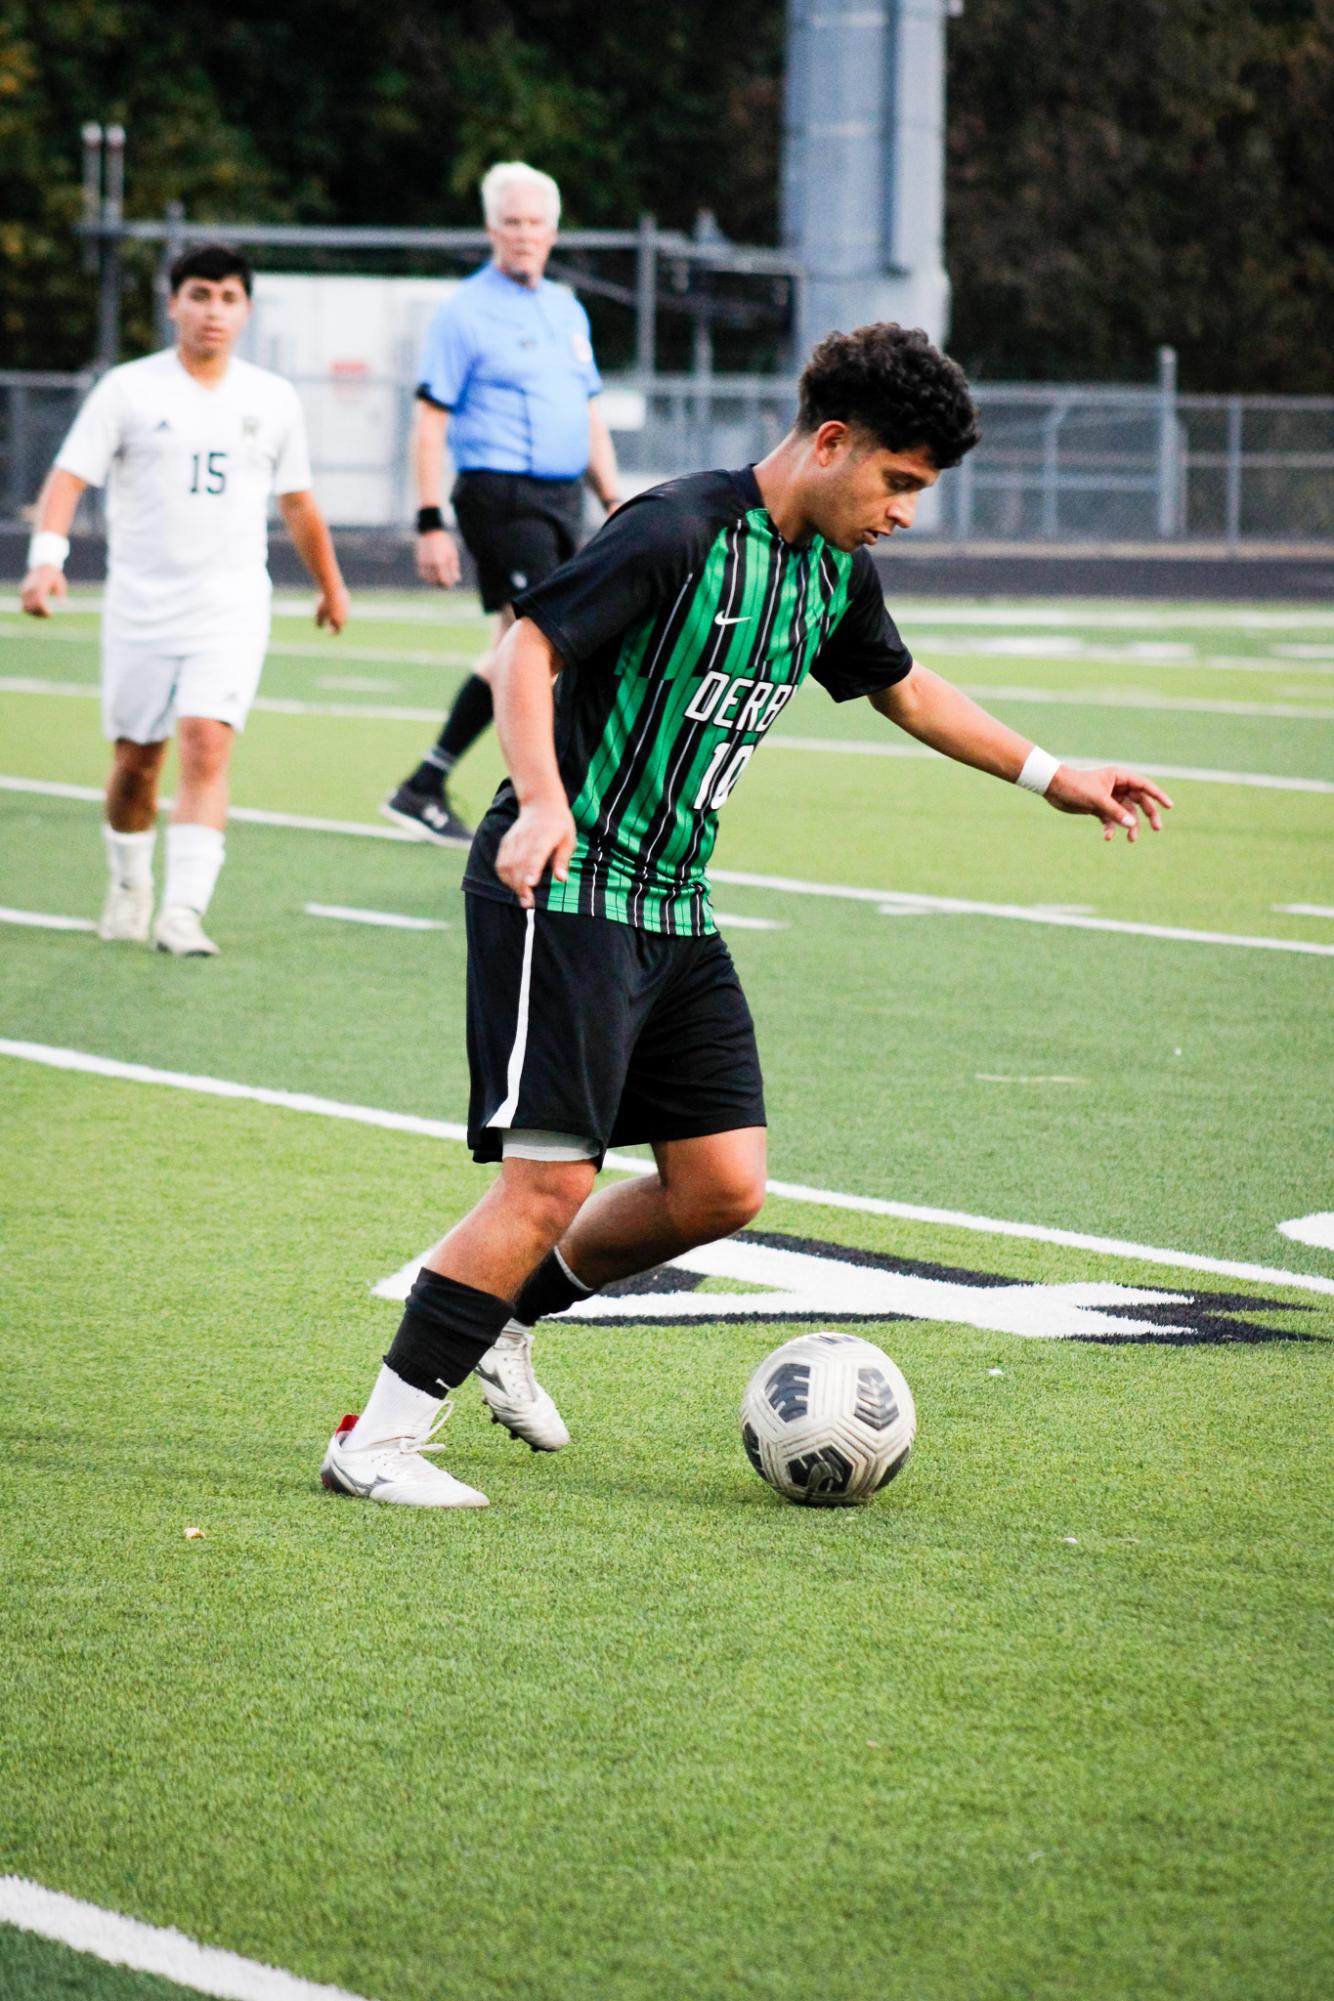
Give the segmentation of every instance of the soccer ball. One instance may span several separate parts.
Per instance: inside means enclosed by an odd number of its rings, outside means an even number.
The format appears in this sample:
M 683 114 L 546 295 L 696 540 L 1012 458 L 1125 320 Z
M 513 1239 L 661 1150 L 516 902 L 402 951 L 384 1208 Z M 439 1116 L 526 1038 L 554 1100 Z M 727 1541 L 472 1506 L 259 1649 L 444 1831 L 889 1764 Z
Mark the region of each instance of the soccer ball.
M 772 1351 L 754 1372 L 746 1388 L 740 1410 L 742 1442 L 753 1469 L 784 1497 L 802 1504 L 825 1506 L 851 1505 L 868 1501 L 904 1468 L 916 1433 L 916 1411 L 911 1391 L 896 1364 L 876 1346 L 854 1335 L 829 1330 L 803 1334 Z

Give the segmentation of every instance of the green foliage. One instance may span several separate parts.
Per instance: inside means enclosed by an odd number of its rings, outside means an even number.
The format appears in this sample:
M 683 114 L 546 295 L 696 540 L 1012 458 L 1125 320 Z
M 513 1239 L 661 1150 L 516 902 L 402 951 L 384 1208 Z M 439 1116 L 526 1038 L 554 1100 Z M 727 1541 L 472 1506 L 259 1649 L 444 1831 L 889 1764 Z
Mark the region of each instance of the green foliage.
M 1201 389 L 1328 393 L 1333 386 L 1328 335 L 1334 296 L 1334 0 L 1141 0 L 1132 20 L 1098 0 L 1051 0 L 1036 8 L 1008 0 L 970 0 L 965 17 L 951 29 L 948 252 L 956 299 L 953 346 L 972 368 L 993 377 L 1101 379 L 1146 375 L 1159 342 L 1178 347 L 1184 386 Z
M 78 367 L 92 351 L 95 301 L 69 236 L 79 208 L 78 126 L 87 118 L 120 119 L 130 128 L 129 213 L 151 216 L 177 196 L 195 217 L 456 225 L 476 220 L 476 179 L 495 157 L 529 156 L 561 179 L 570 224 L 627 227 L 645 207 L 677 227 L 708 206 L 734 238 L 772 241 L 777 225 L 784 12 L 777 0 L 680 0 L 672 7 L 627 0 L 610 13 L 583 0 L 514 0 L 498 9 L 470 0 L 444 13 L 389 0 L 370 10 L 356 0 L 296 0 L 276 12 L 248 3 L 223 14 L 194 0 L 163 10 L 143 0 L 0 0 L 0 164 L 9 193 L 0 239 L 0 325 L 10 366 Z M 955 285 L 954 348 L 969 367 L 992 378 L 1143 378 L 1160 341 L 1179 347 L 1186 388 L 1327 392 L 1333 380 L 1326 333 L 1334 307 L 1334 0 L 1142 0 L 1132 30 L 1101 0 L 972 0 L 950 28 L 948 258 Z M 151 339 L 146 258 L 132 259 L 125 346 L 135 352 Z

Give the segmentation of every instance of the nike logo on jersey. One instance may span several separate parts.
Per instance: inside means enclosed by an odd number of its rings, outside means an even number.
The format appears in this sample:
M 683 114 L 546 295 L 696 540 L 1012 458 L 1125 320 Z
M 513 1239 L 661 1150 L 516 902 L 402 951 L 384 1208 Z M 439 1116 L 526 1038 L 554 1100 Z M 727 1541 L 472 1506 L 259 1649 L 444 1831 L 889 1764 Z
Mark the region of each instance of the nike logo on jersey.
M 726 617 L 720 614 L 715 619 L 714 624 L 719 627 L 725 627 L 737 625 L 741 623 L 752 622 L 753 614 L 740 617 Z

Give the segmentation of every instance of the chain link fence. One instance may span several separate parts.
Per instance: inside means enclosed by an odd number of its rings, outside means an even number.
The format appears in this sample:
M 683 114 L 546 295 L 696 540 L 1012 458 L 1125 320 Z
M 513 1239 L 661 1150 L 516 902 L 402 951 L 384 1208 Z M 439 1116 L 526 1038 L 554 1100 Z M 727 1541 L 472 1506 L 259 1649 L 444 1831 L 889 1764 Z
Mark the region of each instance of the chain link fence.
M 1178 395 L 1160 384 L 1142 389 L 981 384 L 975 388 L 984 434 L 981 446 L 926 499 L 914 536 L 954 544 L 1045 545 L 1206 544 L 1230 547 L 1334 543 L 1334 399 Z M 606 403 L 628 491 L 705 466 L 742 464 L 763 456 L 786 432 L 795 406 L 791 381 L 773 376 L 663 375 L 609 380 Z M 316 489 L 334 525 L 403 531 L 415 507 L 405 449 L 411 418 L 411 385 L 379 378 L 342 381 L 295 376 L 309 418 Z M 5 518 L 16 527 L 30 508 L 61 439 L 92 379 L 88 376 L 0 373 L 0 489 Z

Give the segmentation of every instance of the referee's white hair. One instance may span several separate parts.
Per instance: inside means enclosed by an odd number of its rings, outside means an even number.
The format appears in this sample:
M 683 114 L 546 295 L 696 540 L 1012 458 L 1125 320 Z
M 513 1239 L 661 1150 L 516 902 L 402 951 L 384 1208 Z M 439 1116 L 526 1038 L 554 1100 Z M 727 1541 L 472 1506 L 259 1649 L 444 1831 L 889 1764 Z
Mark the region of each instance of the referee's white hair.
M 506 190 L 516 186 L 541 188 L 553 227 L 560 221 L 561 199 L 558 185 L 550 175 L 522 161 L 515 160 L 497 163 L 488 170 L 480 184 L 480 189 L 484 216 L 488 226 L 496 226 Z

